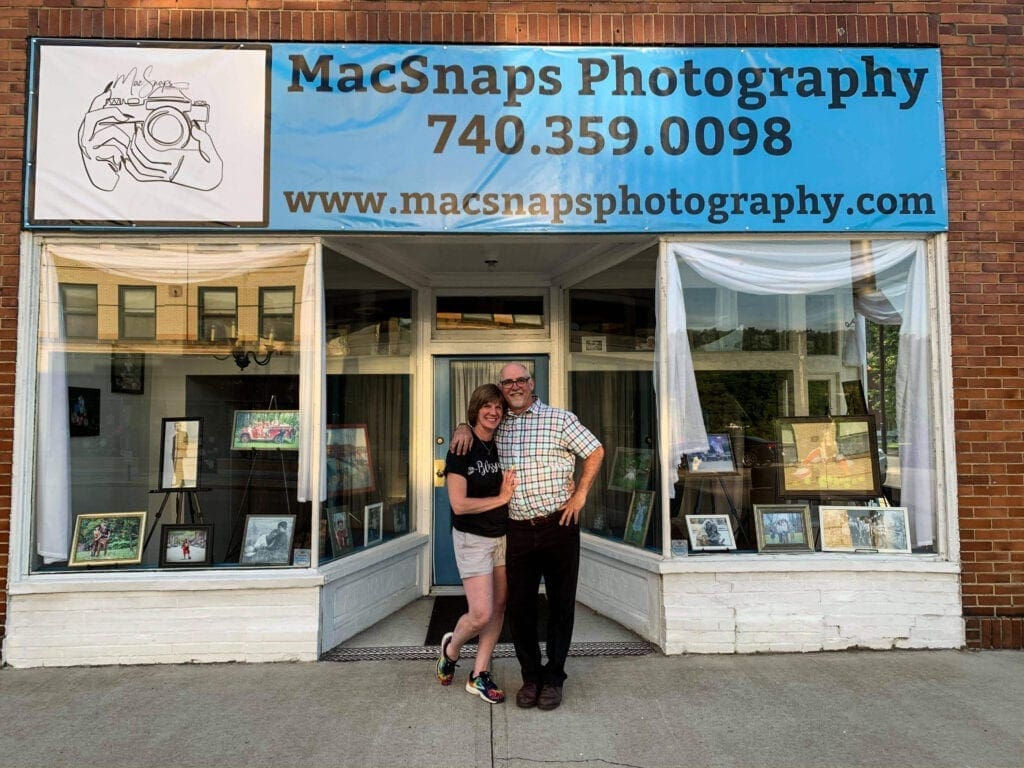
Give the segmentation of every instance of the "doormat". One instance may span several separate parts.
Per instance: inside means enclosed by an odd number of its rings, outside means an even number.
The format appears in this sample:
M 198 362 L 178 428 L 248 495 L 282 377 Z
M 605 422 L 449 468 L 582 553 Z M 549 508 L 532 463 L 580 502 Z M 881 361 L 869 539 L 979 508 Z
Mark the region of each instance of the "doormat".
M 459 618 L 468 611 L 468 604 L 464 595 L 443 595 L 435 597 L 424 644 L 426 646 L 439 646 L 444 634 L 453 630 Z M 543 640 L 546 636 L 548 612 L 548 607 L 545 594 L 538 594 L 538 636 Z M 507 619 L 503 625 L 501 634 L 498 642 L 501 644 L 513 642 Z M 478 638 L 474 636 L 469 642 L 473 644 L 477 644 Z
M 353 647 L 343 643 L 323 653 L 319 660 L 330 662 L 385 661 L 402 660 L 436 661 L 441 638 L 445 632 L 451 631 L 458 619 L 467 609 L 467 603 L 464 596 L 436 596 L 424 645 L 411 646 Z M 657 647 L 647 642 L 639 641 L 572 642 L 569 652 L 569 657 L 628 656 L 644 656 L 656 653 Z M 506 625 L 492 654 L 492 658 L 515 658 L 515 652 Z M 539 606 L 539 634 L 543 651 L 548 609 L 545 595 L 538 596 Z M 464 645 L 461 655 L 465 658 L 473 658 L 476 653 L 475 637 L 474 642 Z

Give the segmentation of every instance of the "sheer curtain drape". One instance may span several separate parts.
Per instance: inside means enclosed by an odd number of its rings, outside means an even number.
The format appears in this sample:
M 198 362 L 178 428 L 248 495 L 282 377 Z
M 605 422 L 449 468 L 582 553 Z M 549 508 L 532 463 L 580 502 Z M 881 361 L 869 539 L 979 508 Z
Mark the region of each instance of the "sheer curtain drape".
M 671 477 L 682 454 L 707 450 L 707 439 L 688 338 L 684 297 L 684 273 L 690 270 L 711 283 L 737 292 L 767 295 L 806 295 L 845 287 L 853 292 L 856 313 L 877 323 L 901 323 L 897 377 L 897 422 L 900 433 L 901 500 L 910 510 L 916 545 L 932 544 L 935 506 L 929 387 L 931 364 L 927 307 L 926 252 L 923 241 L 900 240 L 896 241 L 746 242 L 670 243 L 663 251 L 658 263 L 659 317 L 664 317 L 666 326 L 657 336 L 656 361 L 659 387 L 664 391 L 667 413 L 660 414 L 667 424 L 669 441 L 662 468 Z M 862 336 L 856 342 L 860 365 L 864 367 L 862 323 L 854 323 Z
M 300 364 L 300 442 L 297 488 L 299 502 L 311 499 L 311 488 L 319 487 L 318 499 L 325 498 L 324 480 L 311 458 L 316 436 L 323 433 L 323 389 L 317 371 L 323 370 L 323 302 L 318 295 L 322 285 L 318 252 L 313 245 L 251 244 L 212 245 L 166 244 L 150 246 L 133 244 L 48 244 L 42 252 L 38 366 L 38 414 L 35 493 L 37 551 L 46 563 L 67 558 L 71 524 L 69 438 L 66 370 L 59 295 L 58 264 L 91 268 L 99 272 L 155 285 L 178 284 L 184 285 L 223 280 L 297 261 L 305 264 L 299 316 Z

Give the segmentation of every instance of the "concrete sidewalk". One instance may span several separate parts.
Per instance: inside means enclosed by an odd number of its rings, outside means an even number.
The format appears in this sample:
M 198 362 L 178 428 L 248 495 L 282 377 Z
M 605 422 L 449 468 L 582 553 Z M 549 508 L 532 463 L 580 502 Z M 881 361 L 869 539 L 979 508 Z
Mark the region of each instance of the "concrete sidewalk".
M 518 710 L 512 701 L 492 707 L 462 689 L 469 663 L 460 666 L 455 685 L 444 689 L 435 682 L 430 661 L 206 665 L 0 670 L 0 765 L 4 768 L 66 766 L 246 766 L 359 766 L 527 767 L 590 764 L 597 766 L 895 766 L 1024 767 L 1024 654 L 1018 652 L 896 651 L 777 655 L 602 658 L 570 658 L 565 702 L 557 711 Z M 513 692 L 519 680 L 514 659 L 496 660 L 495 678 Z

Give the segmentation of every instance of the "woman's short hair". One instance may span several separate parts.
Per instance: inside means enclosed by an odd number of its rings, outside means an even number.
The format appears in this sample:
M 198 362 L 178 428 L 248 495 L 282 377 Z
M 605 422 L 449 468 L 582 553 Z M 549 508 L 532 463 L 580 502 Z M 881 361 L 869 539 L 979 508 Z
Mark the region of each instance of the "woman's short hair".
M 494 384 L 485 384 L 476 388 L 471 395 L 467 409 L 467 421 L 471 426 L 475 426 L 480 409 L 485 405 L 495 401 L 502 405 L 504 412 L 504 400 L 500 389 Z

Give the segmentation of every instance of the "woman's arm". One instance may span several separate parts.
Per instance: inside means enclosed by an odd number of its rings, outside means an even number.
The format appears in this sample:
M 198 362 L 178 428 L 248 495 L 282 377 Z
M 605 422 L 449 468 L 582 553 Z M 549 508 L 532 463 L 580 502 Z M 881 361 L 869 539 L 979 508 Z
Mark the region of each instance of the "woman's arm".
M 449 473 L 447 477 L 447 486 L 450 504 L 454 514 L 459 515 L 474 514 L 488 511 L 507 504 L 511 498 L 517 484 L 517 478 L 514 470 L 508 470 L 503 473 L 503 478 L 499 496 L 472 498 L 467 496 L 467 482 L 464 476 L 453 473 Z

